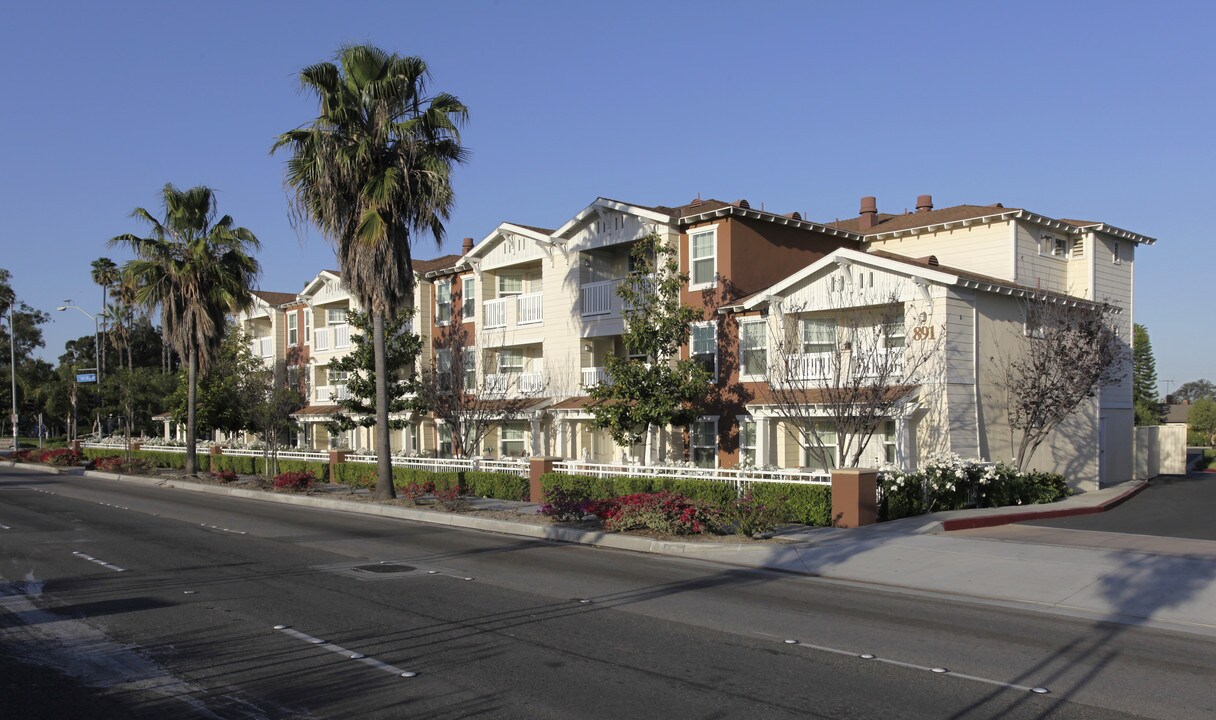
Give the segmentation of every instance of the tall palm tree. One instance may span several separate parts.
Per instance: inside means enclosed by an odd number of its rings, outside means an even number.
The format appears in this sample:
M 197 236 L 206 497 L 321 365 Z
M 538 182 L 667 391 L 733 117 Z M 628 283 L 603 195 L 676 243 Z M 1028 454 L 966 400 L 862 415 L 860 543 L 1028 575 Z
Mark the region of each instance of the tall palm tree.
M 105 322 L 108 306 L 108 289 L 115 285 L 119 279 L 119 267 L 114 261 L 106 257 L 101 257 L 91 263 L 91 278 L 96 284 L 100 285 L 103 293 L 102 316 L 102 333 L 104 334 Z M 101 357 L 98 372 L 104 375 L 104 350 L 100 353 Z M 100 342 L 100 338 L 96 338 L 96 342 Z
M 112 246 L 129 246 L 137 256 L 123 267 L 123 275 L 135 285 L 135 301 L 149 309 L 159 309 L 167 338 L 181 357 L 186 359 L 188 371 L 186 474 L 195 474 L 196 433 L 195 420 L 198 374 L 205 373 L 221 342 L 229 315 L 252 305 L 251 288 L 261 268 L 250 252 L 261 246 L 251 230 L 235 226 L 233 219 L 226 215 L 218 219 L 213 191 L 205 185 L 181 191 L 169 183 L 163 187 L 163 221 L 140 207 L 131 214 L 151 226 L 148 238 L 125 233 L 110 240 Z
M 418 233 L 429 232 L 440 245 L 454 200 L 450 180 L 452 168 L 468 156 L 460 141 L 459 128 L 467 119 L 468 109 L 452 94 L 427 95 L 428 69 L 423 59 L 389 54 L 368 44 L 341 47 L 335 63 L 322 63 L 301 70 L 301 87 L 317 96 L 321 112 L 311 123 L 278 136 L 271 153 L 287 147 L 292 154 L 287 163 L 286 184 L 291 191 L 296 219 L 311 221 L 335 244 L 345 286 L 371 316 L 376 387 L 377 498 L 395 497 L 391 475 L 384 322 L 411 302 L 413 290 L 411 244 Z

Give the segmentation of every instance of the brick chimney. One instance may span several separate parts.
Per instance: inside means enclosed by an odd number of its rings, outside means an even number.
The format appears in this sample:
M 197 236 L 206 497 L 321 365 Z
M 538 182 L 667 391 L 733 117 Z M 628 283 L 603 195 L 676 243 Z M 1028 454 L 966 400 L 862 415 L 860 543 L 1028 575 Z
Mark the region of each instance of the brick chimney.
M 916 212 L 921 213 L 931 211 L 933 208 L 932 195 L 918 195 L 916 203 Z
M 469 237 L 464 237 L 462 245 L 462 255 L 466 255 L 472 251 L 474 247 L 474 242 L 473 238 Z
M 876 198 L 873 196 L 865 196 L 861 198 L 859 229 L 864 232 L 871 229 L 877 224 L 876 217 L 877 213 Z

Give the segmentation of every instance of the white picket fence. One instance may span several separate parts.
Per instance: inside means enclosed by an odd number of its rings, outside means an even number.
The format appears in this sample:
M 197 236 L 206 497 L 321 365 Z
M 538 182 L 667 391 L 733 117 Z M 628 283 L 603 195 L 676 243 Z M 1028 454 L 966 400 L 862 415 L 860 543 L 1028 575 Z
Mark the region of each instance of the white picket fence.
M 741 496 L 755 483 L 780 483 L 831 485 L 830 474 L 825 472 L 807 472 L 796 470 L 769 470 L 750 468 L 706 468 L 597 463 L 574 461 L 558 461 L 552 466 L 555 472 L 596 477 L 636 477 L 684 480 L 694 479 L 731 484 Z M 470 471 L 499 472 L 528 477 L 530 473 L 529 460 L 494 460 L 475 458 L 437 458 L 393 456 L 390 461 L 394 467 L 408 467 L 437 472 Z M 277 453 L 279 460 L 299 460 L 328 463 L 329 455 L 325 452 L 282 450 Z M 265 457 L 265 451 L 256 449 L 241 449 L 223 448 L 223 455 L 242 457 Z M 352 454 L 346 454 L 345 462 L 374 464 L 378 461 L 374 454 Z M 185 447 L 141 445 L 141 450 L 161 452 L 184 453 Z M 98 443 L 82 443 L 85 448 L 121 450 L 121 446 Z

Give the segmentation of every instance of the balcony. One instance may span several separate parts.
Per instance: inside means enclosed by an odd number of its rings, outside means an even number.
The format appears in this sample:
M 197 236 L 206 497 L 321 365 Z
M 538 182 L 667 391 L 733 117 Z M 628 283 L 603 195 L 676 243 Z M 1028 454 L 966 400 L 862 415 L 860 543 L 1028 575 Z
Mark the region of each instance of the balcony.
M 351 396 L 345 384 L 334 384 L 336 385 L 316 386 L 314 394 L 314 402 L 321 404 L 331 404 L 335 402 L 349 399 Z
M 347 349 L 350 345 L 350 327 L 347 323 L 314 329 L 313 334 L 313 340 L 312 347 L 315 352 L 324 352 L 332 350 Z
M 603 384 L 609 384 L 610 380 L 604 367 L 587 367 L 581 369 L 581 387 L 588 388 Z
M 848 372 L 840 372 L 838 365 L 842 362 L 847 362 L 852 373 L 864 378 L 883 378 L 887 380 L 902 378 L 904 371 L 904 348 L 892 348 L 875 351 L 873 355 L 865 357 L 854 354 L 848 358 L 838 357 L 836 352 L 820 352 L 787 355 L 788 379 L 794 381 L 842 381 L 847 379 Z
M 836 364 L 835 357 L 836 353 L 829 351 L 825 352 L 806 353 L 786 355 L 786 364 L 790 380 L 813 381 L 827 380 L 834 377 Z
M 581 316 L 586 317 L 609 314 L 615 311 L 619 311 L 619 299 L 616 294 L 616 290 L 624 280 L 619 278 L 605 281 L 584 284 L 580 286 L 581 306 Z
M 488 396 L 505 397 L 514 387 L 519 394 L 530 395 L 543 391 L 545 385 L 544 374 L 540 372 L 526 372 L 524 373 L 492 373 L 484 376 L 483 387 L 483 393 Z
M 483 301 L 483 325 L 485 329 L 503 328 L 513 325 L 520 325 L 541 324 L 543 320 L 543 310 L 542 293 L 531 293 Z
M 254 356 L 261 358 L 269 358 L 274 356 L 274 342 L 272 337 L 256 337 L 251 339 L 251 349 Z

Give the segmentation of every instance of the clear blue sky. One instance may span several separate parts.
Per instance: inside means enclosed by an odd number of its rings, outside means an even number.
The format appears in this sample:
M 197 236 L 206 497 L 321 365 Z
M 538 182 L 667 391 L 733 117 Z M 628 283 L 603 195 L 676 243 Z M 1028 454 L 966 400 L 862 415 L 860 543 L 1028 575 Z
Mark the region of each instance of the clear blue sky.
M 0 212 L 3 218 L 1 267 L 9 268 L 21 299 L 53 313 L 43 356 L 57 358 L 65 341 L 93 330 L 85 316 L 52 312 L 67 297 L 94 311 L 102 303 L 88 264 L 101 255 L 127 259 L 103 243 L 116 234 L 143 229 L 127 216 L 136 205 L 154 209 L 163 183 L 218 188 L 220 208 L 262 238 L 263 289 L 295 292 L 320 269 L 335 266 L 332 250 L 316 232 L 301 237 L 290 226 L 282 183 L 282 158 L 267 155 L 274 135 L 310 120 L 316 108 L 296 90 L 299 68 L 329 58 L 341 44 L 366 41 L 429 61 L 436 87 L 458 95 L 472 110 L 465 139 L 474 154 L 456 177 L 457 205 L 443 249 L 419 245 L 417 258 L 458 251 L 462 236 L 483 237 L 503 220 L 555 228 L 600 195 L 649 204 L 678 204 L 699 194 L 827 220 L 856 214 L 860 195 L 876 195 L 882 211 L 904 211 L 920 193 L 932 193 L 937 206 L 999 202 L 1053 216 L 1101 220 L 1160 239 L 1136 257 L 1136 319 L 1150 328 L 1160 380 L 1216 379 L 1209 285 L 1216 252 L 1211 233 L 1214 98 L 1213 7 L 1210 3 L 699 2 L 409 2 L 5 3 L 0 11 L 0 43 L 10 60 L 0 111 Z

